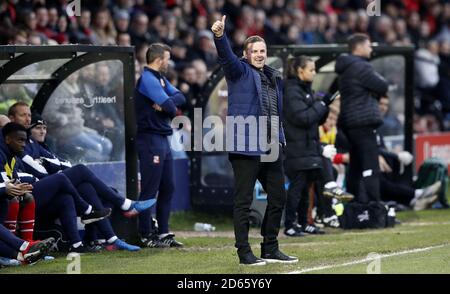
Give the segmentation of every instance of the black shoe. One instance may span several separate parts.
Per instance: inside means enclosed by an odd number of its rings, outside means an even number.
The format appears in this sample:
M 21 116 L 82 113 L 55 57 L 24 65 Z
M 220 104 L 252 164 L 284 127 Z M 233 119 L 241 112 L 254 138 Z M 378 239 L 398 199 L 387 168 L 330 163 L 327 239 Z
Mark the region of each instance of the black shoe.
M 251 266 L 262 266 L 267 264 L 267 262 L 266 261 L 262 259 L 257 257 L 250 251 L 250 252 L 240 255 L 239 256 L 240 265 Z
M 100 248 L 97 246 L 87 246 L 83 244 L 79 246 L 75 248 L 76 247 L 71 246 L 69 250 L 69 252 L 80 253 L 96 253 L 100 251 L 101 251 L 102 248 Z
M 169 246 L 167 247 L 174 247 L 178 248 L 183 247 L 183 243 L 179 242 L 178 241 L 174 239 L 175 235 L 171 233 L 170 233 L 164 237 L 159 239 L 160 242 Z
M 325 234 L 325 232 L 320 230 L 319 228 L 313 225 L 307 225 L 302 227 L 303 232 L 310 234 Z
M 333 188 L 326 188 L 324 187 L 323 195 L 330 198 L 334 198 L 340 201 L 350 201 L 354 199 L 354 195 L 351 194 L 343 190 L 338 186 L 337 186 Z
M 90 213 L 86 215 L 81 216 L 81 222 L 84 224 L 88 224 L 96 222 L 101 220 L 107 217 L 111 214 L 111 208 L 104 208 L 106 209 L 98 210 L 94 210 L 92 209 Z
M 268 253 L 262 251 L 261 258 L 264 260 L 268 263 L 289 263 L 289 264 L 298 262 L 298 258 L 297 257 L 289 256 L 283 253 L 278 249 L 277 249 L 272 252 Z
M 159 238 L 157 234 L 152 234 L 152 235 L 141 237 L 141 247 L 156 248 L 169 248 L 170 246 L 170 244 L 163 242 Z

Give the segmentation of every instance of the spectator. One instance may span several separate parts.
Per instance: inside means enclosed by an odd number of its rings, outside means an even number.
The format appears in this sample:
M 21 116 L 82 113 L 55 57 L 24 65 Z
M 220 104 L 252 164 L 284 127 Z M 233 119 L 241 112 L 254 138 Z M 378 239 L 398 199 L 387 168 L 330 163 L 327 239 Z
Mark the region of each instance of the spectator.
M 142 187 L 139 200 L 145 200 L 154 198 L 158 191 L 157 213 L 158 227 L 153 224 L 150 211 L 139 214 L 139 229 L 142 245 L 146 247 L 180 247 L 184 245 L 174 239 L 175 235 L 169 232 L 170 205 L 174 189 L 173 160 L 170 148 L 170 144 L 167 137 L 173 133 L 169 120 L 176 115 L 177 108 L 185 104 L 185 96 L 171 84 L 163 74 L 167 72 L 170 55 L 170 47 L 160 43 L 155 43 L 150 45 L 149 49 L 146 55 L 147 64 L 136 86 L 135 102 L 137 122 L 137 138 L 136 145 L 140 161 L 148 164 L 140 164 L 140 170 L 142 177 Z

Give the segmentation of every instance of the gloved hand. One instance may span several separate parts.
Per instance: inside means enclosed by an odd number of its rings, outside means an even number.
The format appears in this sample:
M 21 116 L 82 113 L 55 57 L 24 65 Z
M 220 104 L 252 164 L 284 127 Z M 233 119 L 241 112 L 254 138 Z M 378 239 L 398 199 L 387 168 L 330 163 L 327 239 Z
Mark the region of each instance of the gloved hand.
M 337 151 L 334 145 L 327 145 L 323 147 L 322 156 L 323 156 L 332 160 L 337 153 Z
M 327 106 L 331 104 L 338 96 L 339 98 L 339 92 L 337 92 L 332 95 L 328 93 L 324 93 L 320 92 L 316 94 L 319 97 L 321 97 L 321 101 Z
M 407 151 L 402 151 L 397 154 L 399 160 L 402 164 L 407 166 L 408 165 L 412 163 L 413 159 L 413 155 Z
M 332 95 L 330 94 L 325 94 L 322 99 L 322 103 L 323 101 L 327 106 L 331 104 L 333 102 L 331 101 Z

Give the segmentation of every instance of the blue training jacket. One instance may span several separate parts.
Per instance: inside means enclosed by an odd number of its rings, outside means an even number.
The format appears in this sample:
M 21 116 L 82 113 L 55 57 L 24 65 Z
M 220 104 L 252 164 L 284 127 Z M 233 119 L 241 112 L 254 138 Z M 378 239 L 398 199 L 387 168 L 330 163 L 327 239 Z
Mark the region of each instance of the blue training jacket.
M 3 136 L 0 135 L 0 194 L 0 198 L 6 197 L 6 190 L 5 183 L 6 181 L 16 179 L 23 183 L 28 183 L 32 184 L 39 180 L 33 176 L 33 175 L 26 173 L 22 162 L 20 158 L 12 155 L 8 147 L 4 141 Z
M 225 33 L 222 37 L 214 39 L 219 58 L 219 62 L 223 68 L 228 88 L 228 116 L 232 117 L 241 116 L 245 118 L 252 116 L 258 117 L 262 115 L 262 97 L 261 80 L 260 75 L 255 68 L 248 63 L 245 59 L 240 59 L 233 53 Z M 257 150 L 254 150 L 254 146 L 250 146 L 250 141 L 255 142 L 267 142 L 267 137 L 263 137 L 259 132 L 259 121 L 257 118 L 258 132 L 255 134 L 251 134 L 247 126 L 243 131 L 239 131 L 235 124 L 234 130 L 227 130 L 227 136 L 232 133 L 234 137 L 234 149 L 229 153 L 235 153 L 247 155 L 261 155 L 265 153 L 261 148 L 259 143 L 257 145 Z M 285 145 L 285 139 L 282 124 L 282 77 L 279 71 L 265 65 L 263 70 L 269 79 L 275 79 L 276 83 L 276 89 L 278 100 L 279 126 L 280 124 L 279 135 L 279 142 Z

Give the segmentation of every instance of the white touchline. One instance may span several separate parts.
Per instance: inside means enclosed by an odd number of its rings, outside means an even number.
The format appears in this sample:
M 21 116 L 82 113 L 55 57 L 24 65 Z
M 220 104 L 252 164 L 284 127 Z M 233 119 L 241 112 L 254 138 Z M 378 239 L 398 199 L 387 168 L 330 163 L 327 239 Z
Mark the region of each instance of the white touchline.
M 347 266 L 359 264 L 368 262 L 373 260 L 376 258 L 365 258 L 363 259 L 354 261 L 340 264 L 336 264 L 316 267 L 303 269 L 301 270 L 289 272 L 286 274 L 300 274 L 308 272 L 316 271 L 334 268 Z M 444 247 L 449 246 L 450 244 L 442 244 L 440 245 L 433 246 L 422 248 L 420 248 L 396 252 L 388 254 L 383 254 L 379 255 L 379 258 L 385 258 L 402 255 L 406 254 L 422 252 L 431 250 Z

